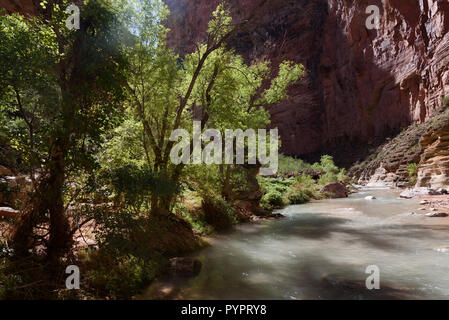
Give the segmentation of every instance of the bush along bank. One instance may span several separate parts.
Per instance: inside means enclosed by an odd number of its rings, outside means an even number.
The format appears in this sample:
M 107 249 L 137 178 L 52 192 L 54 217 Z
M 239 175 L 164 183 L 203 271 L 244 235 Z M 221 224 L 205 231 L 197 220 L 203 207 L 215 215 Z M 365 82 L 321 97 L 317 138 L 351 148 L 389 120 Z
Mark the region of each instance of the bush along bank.
M 288 205 L 295 205 L 307 203 L 311 200 L 318 200 L 333 197 L 338 197 L 339 195 L 333 192 L 329 192 L 327 186 L 335 184 L 347 190 L 346 186 L 349 182 L 345 169 L 341 169 L 336 166 L 332 157 L 324 154 L 319 162 L 312 164 L 307 164 L 301 160 L 283 156 L 280 157 L 279 166 L 279 175 L 271 177 L 259 177 L 259 181 L 264 195 L 261 201 L 261 206 L 267 210 L 279 209 Z M 342 192 L 347 195 L 350 192 Z

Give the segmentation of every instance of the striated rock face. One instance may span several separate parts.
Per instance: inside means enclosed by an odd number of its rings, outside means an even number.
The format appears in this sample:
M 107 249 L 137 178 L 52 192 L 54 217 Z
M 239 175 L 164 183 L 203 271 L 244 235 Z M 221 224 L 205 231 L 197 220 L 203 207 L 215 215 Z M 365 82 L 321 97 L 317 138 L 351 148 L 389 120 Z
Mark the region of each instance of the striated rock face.
M 434 112 L 432 118 L 421 124 L 411 125 L 397 136 L 381 145 L 376 149 L 372 153 L 366 160 L 353 166 L 349 171 L 350 176 L 358 179 L 358 183 L 370 186 L 411 187 L 408 169 L 408 164 L 419 164 L 418 171 L 418 187 L 430 187 L 437 189 L 445 185 L 436 181 L 447 181 L 447 177 L 449 165 L 448 157 L 443 155 L 448 153 L 448 142 L 444 140 L 449 120 L 449 105 L 445 105 Z
M 448 1 L 428 0 L 294 0 L 270 1 L 262 13 L 252 31 L 240 35 L 233 45 L 248 61 L 265 57 L 270 59 L 276 64 L 285 59 L 290 59 L 305 64 L 309 74 L 302 82 L 291 89 L 291 99 L 271 109 L 273 125 L 279 127 L 285 154 L 306 155 L 318 152 L 330 153 L 352 151 L 358 146 L 365 146 L 374 138 L 381 138 L 398 132 L 412 123 L 420 123 L 428 119 L 440 103 L 440 98 L 449 94 L 449 5 Z M 172 45 L 182 53 L 190 51 L 194 42 L 202 39 L 211 13 L 219 0 L 165 0 L 173 12 L 168 24 L 173 29 L 169 36 Z M 365 12 L 368 5 L 376 5 L 382 10 L 379 30 L 367 30 L 365 23 L 368 16 Z M 238 19 L 250 12 L 260 1 L 253 0 L 231 1 L 234 16 Z M 349 162 L 361 156 L 351 152 L 344 155 Z
M 429 126 L 428 122 L 420 125 L 412 125 L 397 136 L 381 145 L 376 149 L 372 153 L 366 160 L 361 163 L 354 165 L 349 171 L 349 175 L 358 179 L 358 184 L 366 185 L 374 187 L 406 187 L 410 186 L 410 178 L 408 172 L 408 165 L 412 163 L 419 163 L 422 152 L 423 151 L 419 143 L 421 137 Z
M 421 145 L 424 151 L 422 155 L 420 164 L 418 170 L 418 181 L 417 185 L 421 187 L 430 187 L 436 189 L 449 187 L 449 114 L 446 117 L 442 118 L 437 126 L 431 126 L 421 140 Z

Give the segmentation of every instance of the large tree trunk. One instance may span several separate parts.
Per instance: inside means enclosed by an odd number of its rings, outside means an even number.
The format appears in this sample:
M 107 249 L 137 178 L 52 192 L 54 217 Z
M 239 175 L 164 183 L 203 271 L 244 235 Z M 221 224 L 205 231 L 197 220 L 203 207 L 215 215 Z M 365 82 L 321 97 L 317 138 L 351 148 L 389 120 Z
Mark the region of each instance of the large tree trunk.
M 65 168 L 64 159 L 65 149 L 63 143 L 59 143 L 52 155 L 52 161 L 50 169 L 50 173 L 47 189 L 48 190 L 47 194 L 48 208 L 50 216 L 50 232 L 47 253 L 48 259 L 53 262 L 57 262 L 59 258 L 65 255 L 70 250 L 72 243 L 70 232 L 70 227 L 69 222 L 65 214 L 65 210 L 63 200 L 63 190 L 65 178 Z
M 21 258 L 30 254 L 29 250 L 35 247 L 34 228 L 41 223 L 41 212 L 45 212 L 46 206 L 40 198 L 35 195 L 29 202 L 21 211 L 21 215 L 19 220 L 15 225 L 12 238 L 16 257 Z
M 53 152 L 49 173 L 39 184 L 35 193 L 22 211 L 21 217 L 16 226 L 13 237 L 14 248 L 17 256 L 22 257 L 28 255 L 30 249 L 34 249 L 36 245 L 42 244 L 35 240 L 36 235 L 34 228 L 43 223 L 49 223 L 49 238 L 47 242 L 47 255 L 50 262 L 57 263 L 60 257 L 64 256 L 71 248 L 72 242 L 69 222 L 65 214 L 65 210 L 63 200 L 63 190 L 65 178 L 64 161 L 64 155 L 60 146 L 57 152 Z M 49 220 L 45 219 L 47 214 L 49 214 Z
M 231 180 L 231 165 L 223 165 L 224 175 L 222 178 L 223 179 L 222 190 L 222 194 L 223 198 L 227 201 L 231 201 L 232 199 L 232 188 L 230 178 Z

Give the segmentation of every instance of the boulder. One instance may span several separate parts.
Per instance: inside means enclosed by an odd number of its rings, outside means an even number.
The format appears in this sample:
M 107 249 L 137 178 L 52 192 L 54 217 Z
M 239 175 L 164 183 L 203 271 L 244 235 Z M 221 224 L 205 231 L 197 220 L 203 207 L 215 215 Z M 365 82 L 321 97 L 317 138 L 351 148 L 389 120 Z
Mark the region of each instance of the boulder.
M 342 183 L 338 182 L 334 183 L 331 183 L 324 186 L 320 191 L 320 193 L 330 194 L 332 198 L 347 198 L 349 195 L 349 191 L 347 187 Z
M 428 217 L 448 217 L 448 214 L 447 213 L 439 212 L 432 212 L 425 215 Z
M 376 200 L 377 198 L 373 196 L 368 196 L 364 198 L 366 199 L 364 200 Z
M 169 270 L 170 275 L 174 276 L 183 277 L 193 277 L 198 275 L 201 270 L 202 264 L 197 258 L 183 257 L 176 257 L 178 258 L 173 258 L 169 260 L 170 265 Z
M 20 211 L 13 209 L 9 207 L 0 207 L 0 219 L 5 218 L 13 218 L 18 216 L 20 212 Z
M 447 189 L 441 188 L 437 190 L 437 192 L 443 195 L 445 195 L 449 194 Z

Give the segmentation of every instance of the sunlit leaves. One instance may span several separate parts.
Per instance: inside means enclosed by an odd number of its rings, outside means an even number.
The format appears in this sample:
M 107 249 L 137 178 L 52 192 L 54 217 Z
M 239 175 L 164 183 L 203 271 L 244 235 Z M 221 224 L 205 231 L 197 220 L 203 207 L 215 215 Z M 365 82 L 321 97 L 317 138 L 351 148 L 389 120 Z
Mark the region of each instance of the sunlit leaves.
M 230 12 L 226 6 L 226 2 L 222 2 L 213 13 L 213 19 L 209 22 L 208 27 L 208 34 L 215 39 L 219 39 L 223 37 L 229 33 L 234 27 L 232 24 L 232 18 Z
M 301 78 L 304 74 L 304 66 L 296 64 L 290 61 L 285 61 L 280 64 L 278 76 L 272 80 L 270 88 L 264 92 L 262 103 L 271 104 L 275 103 L 284 99 L 287 97 L 287 91 L 288 85 L 295 82 Z
M 42 3 L 47 13 L 44 17 L 25 18 L 17 14 L 0 16 L 0 98 L 0 107 L 5 113 L 3 128 L 31 167 L 44 166 L 48 163 L 55 142 L 64 143 L 67 168 L 84 167 L 89 169 L 93 159 L 91 154 L 96 148 L 103 132 L 112 127 L 116 122 L 120 104 L 123 98 L 123 84 L 128 63 L 124 46 L 130 43 L 130 34 L 118 18 L 121 8 L 116 5 L 115 1 L 102 0 L 98 1 L 85 1 L 82 7 L 81 30 L 68 30 L 64 24 L 67 17 L 65 9 L 71 2 L 63 1 L 58 4 L 46 2 Z

